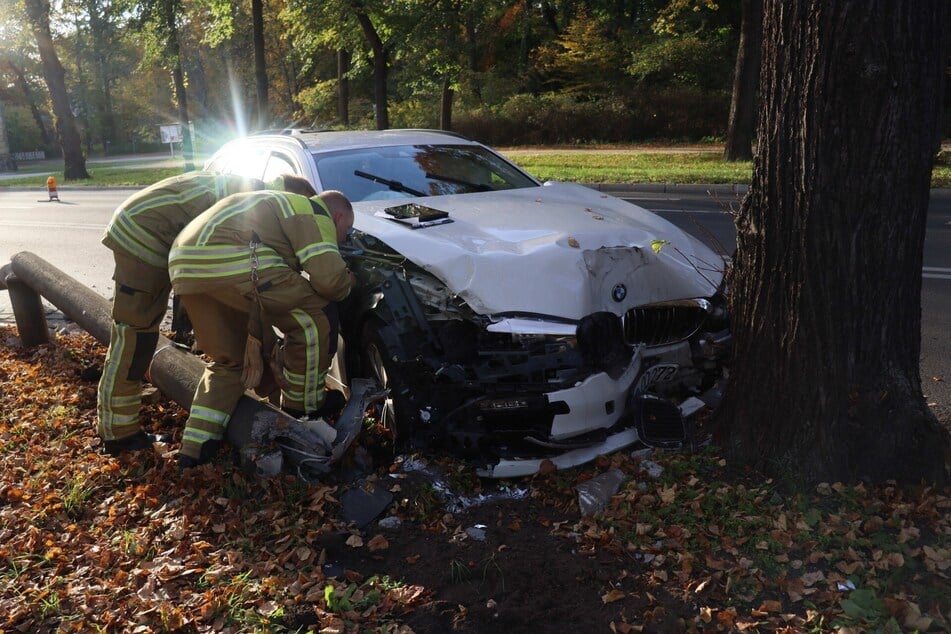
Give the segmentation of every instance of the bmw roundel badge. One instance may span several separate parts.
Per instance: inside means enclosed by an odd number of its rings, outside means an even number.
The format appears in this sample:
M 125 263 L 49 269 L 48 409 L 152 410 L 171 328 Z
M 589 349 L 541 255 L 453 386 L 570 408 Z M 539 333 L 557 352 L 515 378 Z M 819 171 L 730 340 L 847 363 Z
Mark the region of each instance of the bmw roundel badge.
M 624 300 L 627 294 L 627 290 L 624 284 L 618 284 L 613 287 L 612 293 L 612 297 L 616 302 L 620 302 Z

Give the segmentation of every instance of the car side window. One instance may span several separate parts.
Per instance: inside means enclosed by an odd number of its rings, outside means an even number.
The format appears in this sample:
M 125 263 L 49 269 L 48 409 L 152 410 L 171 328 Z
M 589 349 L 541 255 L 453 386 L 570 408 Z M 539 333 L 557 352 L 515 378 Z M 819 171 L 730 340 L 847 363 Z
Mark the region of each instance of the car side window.
M 248 178 L 263 179 L 263 173 L 268 156 L 268 152 L 262 148 L 251 145 L 241 145 L 233 148 L 233 151 L 228 152 L 231 156 L 231 160 L 226 160 L 223 169 L 219 169 L 219 171 L 236 174 Z
M 230 173 L 229 162 L 224 154 L 209 161 L 204 167 L 206 171 L 225 174 Z
M 291 174 L 300 175 L 300 170 L 296 168 L 295 164 L 286 156 L 277 153 L 273 153 L 268 157 L 262 180 L 268 182 L 284 174 Z

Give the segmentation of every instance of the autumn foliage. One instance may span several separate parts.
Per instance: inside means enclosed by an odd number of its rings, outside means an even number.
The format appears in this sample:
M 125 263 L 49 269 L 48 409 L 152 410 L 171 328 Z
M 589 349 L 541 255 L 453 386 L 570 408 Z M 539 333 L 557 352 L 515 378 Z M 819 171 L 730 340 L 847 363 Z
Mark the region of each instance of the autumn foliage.
M 787 494 L 776 482 L 733 469 L 714 453 L 650 455 L 663 473 L 649 475 L 642 455 L 616 454 L 584 469 L 551 471 L 518 483 L 525 497 L 451 511 L 440 488 L 410 478 L 392 463 L 378 462 L 372 478 L 395 493 L 387 514 L 401 519 L 402 527 L 385 532 L 374 521 L 360 531 L 340 520 L 340 485 L 305 483 L 288 476 L 264 481 L 240 473 L 226 455 L 184 477 L 163 450 L 111 457 L 101 452 L 95 430 L 96 368 L 105 350 L 86 334 L 58 334 L 53 343 L 29 350 L 20 347 L 13 329 L 0 330 L 0 630 L 11 632 L 250 632 L 317 631 L 340 632 L 523 631 L 529 622 L 535 632 L 744 631 L 947 631 L 951 625 L 951 524 L 949 491 L 823 484 L 810 495 Z M 627 479 L 598 516 L 581 517 L 575 485 L 610 469 L 620 469 Z M 166 452 L 177 448 L 186 412 L 159 397 L 143 409 L 151 430 L 173 434 Z M 479 482 L 464 463 L 426 456 L 470 496 L 488 492 L 496 483 Z M 475 525 L 489 536 L 483 544 L 470 529 Z

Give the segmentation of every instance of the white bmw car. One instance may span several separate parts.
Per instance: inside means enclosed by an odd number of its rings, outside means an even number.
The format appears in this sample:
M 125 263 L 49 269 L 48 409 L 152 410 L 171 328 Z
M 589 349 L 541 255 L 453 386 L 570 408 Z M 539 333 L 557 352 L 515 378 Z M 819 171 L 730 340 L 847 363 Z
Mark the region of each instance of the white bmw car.
M 224 145 L 204 168 L 269 180 L 287 172 L 305 176 L 319 191 L 336 188 L 347 195 L 355 207 L 355 233 L 341 250 L 361 284 L 340 309 L 348 375 L 373 378 L 390 390 L 383 416 L 401 444 L 452 448 L 475 462 L 481 476 L 506 477 L 535 473 L 546 458 L 562 469 L 640 442 L 655 446 L 676 446 L 688 441 L 691 415 L 709 403 L 725 373 L 730 334 L 723 285 L 723 259 L 697 240 L 648 210 L 580 185 L 538 181 L 488 147 L 451 133 L 423 130 L 287 132 L 247 136 Z

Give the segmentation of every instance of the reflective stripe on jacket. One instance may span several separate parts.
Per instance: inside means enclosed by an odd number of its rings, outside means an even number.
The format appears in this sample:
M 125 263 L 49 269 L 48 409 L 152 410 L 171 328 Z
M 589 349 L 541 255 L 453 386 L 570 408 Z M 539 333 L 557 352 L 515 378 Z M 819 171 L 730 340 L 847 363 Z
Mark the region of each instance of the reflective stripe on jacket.
M 193 172 L 162 180 L 128 198 L 115 211 L 103 235 L 102 242 L 111 250 L 120 250 L 154 267 L 165 269 L 167 265 L 168 252 L 172 242 L 182 228 L 201 213 L 223 198 L 235 193 L 260 189 L 263 183 L 234 175 L 222 175 L 199 172 Z
M 182 294 L 196 293 L 223 285 L 239 284 L 250 281 L 252 270 L 252 241 L 255 245 L 256 267 L 258 272 L 277 267 L 287 267 L 297 272 L 306 271 L 316 292 L 329 301 L 337 301 L 346 297 L 350 289 L 350 276 L 336 244 L 336 229 L 328 210 L 319 198 L 310 198 L 285 192 L 257 191 L 232 196 L 218 203 L 191 222 L 174 241 L 169 256 L 169 272 L 175 292 Z

